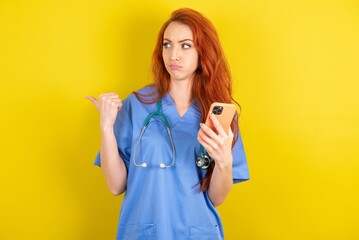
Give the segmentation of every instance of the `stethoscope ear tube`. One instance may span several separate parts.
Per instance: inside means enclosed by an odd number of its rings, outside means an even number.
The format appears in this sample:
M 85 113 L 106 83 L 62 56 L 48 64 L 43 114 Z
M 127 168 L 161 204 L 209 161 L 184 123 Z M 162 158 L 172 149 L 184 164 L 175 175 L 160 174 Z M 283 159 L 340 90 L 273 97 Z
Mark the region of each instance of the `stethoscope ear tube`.
M 137 141 L 134 149 L 133 162 L 136 167 L 141 167 L 145 168 L 147 167 L 147 163 L 145 162 L 141 163 L 137 163 L 136 158 L 137 149 L 139 144 L 146 129 L 149 125 L 151 125 L 150 119 L 155 116 L 158 116 L 163 120 L 158 122 L 162 123 L 167 130 L 168 135 L 171 143 L 172 153 L 172 161 L 170 165 L 167 165 L 163 163 L 162 163 L 158 166 L 163 169 L 166 168 L 171 168 L 175 163 L 175 148 L 167 117 L 160 111 L 162 101 L 160 99 L 157 103 L 157 111 L 150 113 L 146 118 L 144 122 L 144 125 L 142 129 L 139 137 Z
M 144 125 L 142 129 L 139 137 L 135 145 L 133 155 L 133 162 L 136 167 L 140 167 L 144 168 L 148 167 L 146 162 L 138 163 L 136 160 L 137 151 L 139 144 L 146 129 L 150 125 L 155 121 L 151 122 L 150 123 L 150 119 L 155 116 L 159 116 L 162 120 L 163 121 L 159 121 L 167 130 L 168 136 L 170 140 L 171 144 L 172 152 L 172 162 L 168 165 L 161 163 L 159 167 L 163 169 L 168 168 L 170 168 L 175 165 L 176 160 L 175 159 L 175 148 L 172 136 L 167 118 L 160 110 L 161 106 L 161 101 L 160 99 L 157 103 L 157 111 L 150 113 L 146 118 L 144 122 Z M 196 163 L 197 167 L 198 167 L 205 170 L 206 169 L 210 166 L 212 160 L 205 151 L 204 147 L 200 144 L 200 156 L 196 158 Z

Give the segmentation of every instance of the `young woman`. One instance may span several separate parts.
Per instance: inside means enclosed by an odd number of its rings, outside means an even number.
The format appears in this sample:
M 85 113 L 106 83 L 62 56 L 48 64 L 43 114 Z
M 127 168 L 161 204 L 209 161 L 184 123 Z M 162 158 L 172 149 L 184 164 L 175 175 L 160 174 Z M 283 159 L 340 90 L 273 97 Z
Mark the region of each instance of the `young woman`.
M 209 20 L 199 13 L 190 9 L 180 9 L 172 13 L 171 17 L 161 28 L 153 55 L 153 68 L 154 83 L 130 95 L 123 101 L 114 93 L 101 94 L 98 98 L 88 97 L 100 112 L 101 136 L 101 149 L 94 164 L 101 166 L 109 188 L 114 195 L 125 193 L 121 209 L 118 227 L 117 239 L 197 239 L 223 239 L 223 229 L 219 215 L 215 208 L 224 202 L 233 184 L 249 179 L 247 163 L 238 127 L 238 115 L 235 116 L 229 129 L 223 129 L 214 114 L 210 115 L 216 131 L 203 124 L 213 102 L 231 103 L 231 76 L 215 29 Z M 212 160 L 208 169 L 202 169 L 196 166 L 196 159 L 203 154 L 208 154 Z

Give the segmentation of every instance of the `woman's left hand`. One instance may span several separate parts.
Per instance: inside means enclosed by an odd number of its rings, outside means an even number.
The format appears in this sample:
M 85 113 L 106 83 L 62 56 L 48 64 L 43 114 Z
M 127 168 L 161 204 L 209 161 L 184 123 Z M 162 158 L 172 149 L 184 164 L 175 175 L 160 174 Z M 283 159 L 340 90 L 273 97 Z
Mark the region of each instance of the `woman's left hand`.
M 225 132 L 220 123 L 214 114 L 210 114 L 210 118 L 212 121 L 218 134 L 217 134 L 205 124 L 201 123 L 197 138 L 200 143 L 206 150 L 210 157 L 216 162 L 216 166 L 223 167 L 227 167 L 232 165 L 232 153 L 231 148 L 232 150 L 233 133 L 230 127 L 227 132 Z

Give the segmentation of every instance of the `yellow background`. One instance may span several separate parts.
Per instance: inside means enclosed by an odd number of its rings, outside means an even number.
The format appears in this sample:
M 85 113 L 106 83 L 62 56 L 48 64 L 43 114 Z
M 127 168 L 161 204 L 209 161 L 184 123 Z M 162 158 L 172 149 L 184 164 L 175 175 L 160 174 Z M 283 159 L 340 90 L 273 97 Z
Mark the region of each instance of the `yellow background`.
M 355 0 L 303 0 L 291 1 L 281 0 L 183 1 L 118 1 L 112 0 L 90 1 L 0 0 L 0 126 L 1 130 L 0 215 L 0 239 L 114 239 L 121 197 L 113 197 L 107 189 L 100 170 L 92 165 L 99 146 L 99 125 L 98 113 L 85 96 L 114 90 L 123 98 L 133 91 L 150 82 L 150 58 L 159 28 L 173 10 L 185 6 L 199 10 L 209 17 L 217 28 L 234 76 L 235 97 L 243 107 L 240 123 L 252 180 L 235 186 L 225 204 L 219 207 L 225 228 L 226 239 L 262 240 L 301 239 L 359 239 L 359 52 L 359 2 Z

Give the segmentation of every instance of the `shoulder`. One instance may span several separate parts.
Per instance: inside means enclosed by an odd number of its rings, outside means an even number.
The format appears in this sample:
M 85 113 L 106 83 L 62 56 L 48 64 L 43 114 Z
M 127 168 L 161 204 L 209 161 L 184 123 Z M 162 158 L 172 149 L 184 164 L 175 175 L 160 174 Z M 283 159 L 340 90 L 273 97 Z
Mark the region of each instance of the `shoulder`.
M 151 85 L 148 85 L 130 94 L 124 101 L 129 103 L 127 104 L 140 104 L 140 103 L 144 104 L 148 104 L 152 103 L 156 101 L 158 96 L 158 92 L 155 86 Z
M 157 99 L 158 93 L 156 87 L 152 85 L 148 85 L 138 90 L 133 92 L 129 95 L 123 100 L 123 106 L 128 110 L 135 107 L 149 105 L 147 104 L 152 104 Z
M 156 95 L 158 92 L 155 86 L 153 85 L 148 85 L 136 91 L 136 93 L 143 95 Z

